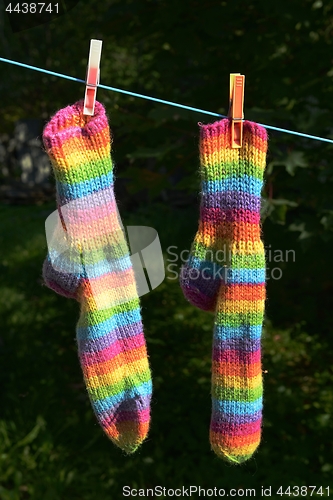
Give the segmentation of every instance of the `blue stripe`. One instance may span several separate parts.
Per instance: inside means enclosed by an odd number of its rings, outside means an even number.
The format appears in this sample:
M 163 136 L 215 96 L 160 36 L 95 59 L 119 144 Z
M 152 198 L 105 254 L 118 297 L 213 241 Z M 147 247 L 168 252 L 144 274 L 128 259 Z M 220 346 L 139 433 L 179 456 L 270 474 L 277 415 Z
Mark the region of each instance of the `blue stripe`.
M 59 253 L 52 249 L 49 253 L 50 260 L 55 271 L 58 271 L 67 274 L 73 274 L 77 276 L 81 276 L 93 279 L 98 278 L 113 271 L 125 271 L 132 267 L 132 263 L 129 255 L 124 256 L 110 260 L 104 259 L 92 264 L 88 264 L 84 261 L 84 266 L 79 262 L 75 262 L 68 257 L 68 252 Z M 75 252 L 75 259 L 78 260 L 79 253 Z M 86 259 L 89 255 L 87 252 Z M 84 260 L 84 253 L 83 258 Z
M 231 284 L 235 284 L 239 283 L 246 284 L 264 284 L 266 279 L 266 272 L 265 268 L 257 269 L 246 269 L 242 268 L 236 269 L 228 268 L 227 275 L 227 282 Z
M 205 274 L 209 275 L 210 277 L 222 279 L 224 278 L 224 270 L 225 266 L 221 262 L 221 264 L 206 260 L 199 259 L 198 257 L 191 255 L 188 260 L 184 266 L 191 269 L 196 269 L 201 271 L 205 270 Z
M 101 399 L 96 401 L 92 401 L 92 405 L 94 409 L 98 414 L 102 414 L 110 411 L 115 409 L 120 403 L 126 400 L 130 403 L 130 399 L 138 400 L 138 396 L 144 399 L 151 395 L 152 391 L 152 384 L 151 380 L 130 389 L 127 389 L 118 393 L 118 394 Z
M 76 183 L 70 184 L 59 182 L 57 183 L 57 187 L 60 199 L 69 201 L 69 200 L 83 197 L 99 191 L 108 187 L 113 183 L 113 172 L 111 171 L 106 174 L 98 175 L 98 177 L 87 180 L 80 183 Z
M 132 267 L 132 263 L 129 255 L 118 258 L 112 258 L 112 260 L 102 260 L 97 263 L 93 264 L 88 264 L 84 263 L 85 275 L 89 278 L 98 278 L 111 272 L 122 271 L 127 270 Z
M 256 269 L 236 268 L 227 268 L 222 264 L 220 264 L 209 261 L 202 260 L 194 256 L 190 256 L 185 266 L 190 269 L 196 269 L 201 271 L 205 270 L 205 274 L 213 278 L 221 279 L 225 280 L 227 276 L 227 283 L 234 284 L 240 283 L 249 284 L 264 284 L 266 279 L 266 272 L 265 268 Z
M 213 411 L 231 415 L 248 415 L 259 412 L 262 410 L 263 403 L 262 402 L 263 399 L 262 396 L 256 400 L 252 402 L 248 402 L 230 401 L 218 400 L 212 397 Z
M 243 175 L 240 177 L 231 177 L 224 179 L 213 181 L 204 181 L 202 184 L 202 188 L 203 192 L 208 193 L 217 193 L 227 191 L 239 191 L 253 195 L 260 196 L 262 187 L 263 185 L 263 181 L 252 176 L 247 175 Z
M 131 323 L 136 323 L 141 321 L 141 314 L 140 307 L 134 310 L 116 314 L 104 321 L 95 325 L 83 326 L 77 326 L 77 335 L 78 341 L 82 341 L 87 338 L 93 333 L 94 337 L 96 339 L 110 334 L 114 329 L 121 327 L 126 328 L 124 327 L 130 328 Z
M 237 327 L 226 326 L 220 325 L 216 325 L 214 331 L 214 338 L 221 340 L 229 340 L 233 338 L 236 339 L 251 339 L 255 340 L 260 339 L 262 332 L 262 325 L 241 325 Z

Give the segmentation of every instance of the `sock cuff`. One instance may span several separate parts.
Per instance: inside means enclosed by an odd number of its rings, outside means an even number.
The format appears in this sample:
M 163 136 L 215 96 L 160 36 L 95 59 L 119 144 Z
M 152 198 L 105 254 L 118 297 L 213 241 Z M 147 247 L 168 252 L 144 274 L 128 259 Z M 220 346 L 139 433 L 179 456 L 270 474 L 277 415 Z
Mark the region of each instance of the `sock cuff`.
M 87 195 L 110 186 L 113 182 L 113 165 L 111 159 L 111 144 L 112 140 L 105 110 L 102 104 L 96 101 L 94 116 L 83 116 L 83 110 L 84 104 L 82 100 L 74 104 L 60 110 L 54 115 L 46 126 L 43 133 L 43 140 L 46 151 L 50 158 L 57 183 L 57 189 L 61 203 Z
M 231 119 L 227 118 L 208 125 L 200 125 L 200 169 L 203 204 L 208 207 L 216 206 L 234 208 L 244 208 L 256 211 L 260 211 L 260 199 L 266 162 L 267 142 L 267 133 L 264 127 L 249 121 L 244 121 L 243 132 L 243 143 L 241 148 L 231 148 Z
M 43 139 L 44 145 L 48 153 L 53 149 L 61 146 L 73 138 L 79 138 L 86 142 L 86 146 L 90 143 L 96 147 L 106 133 L 104 132 L 109 132 L 108 122 L 104 106 L 96 100 L 95 107 L 95 113 L 92 117 L 83 115 L 84 103 L 82 99 L 74 104 L 66 107 L 60 110 L 53 116 L 44 129 L 43 134 Z
M 211 142 L 215 145 L 225 148 L 231 149 L 231 118 L 225 118 L 210 124 L 204 125 L 199 122 L 200 130 L 200 147 L 206 142 Z M 243 147 L 250 144 L 262 149 L 266 152 L 267 150 L 267 145 L 268 135 L 266 129 L 257 123 L 245 120 L 243 122 Z

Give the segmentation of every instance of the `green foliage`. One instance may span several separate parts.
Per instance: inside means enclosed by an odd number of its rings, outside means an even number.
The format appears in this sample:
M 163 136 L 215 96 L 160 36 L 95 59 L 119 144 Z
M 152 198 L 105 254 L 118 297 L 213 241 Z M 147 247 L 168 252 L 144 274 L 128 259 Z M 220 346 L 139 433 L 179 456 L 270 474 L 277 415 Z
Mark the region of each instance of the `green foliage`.
M 196 217 L 191 209 L 176 210 L 164 204 L 155 204 L 153 211 L 150 206 L 124 216 L 124 225 L 151 225 L 159 232 L 168 276 L 157 289 L 142 298 L 142 310 L 154 384 L 151 431 L 148 439 L 134 456 L 126 457 L 107 440 L 95 420 L 83 383 L 75 346 L 75 324 L 78 317 L 78 303 L 60 297 L 41 285 L 41 269 L 46 250 L 43 221 L 55 207 L 2 207 L 0 211 L 1 258 L 0 315 L 2 319 L 0 361 L 0 498 L 4 500 L 29 499 L 38 500 L 67 498 L 87 500 L 121 498 L 123 486 L 147 488 L 162 484 L 172 488 L 194 484 L 209 488 L 256 488 L 314 484 L 331 485 L 333 463 L 331 447 L 333 401 L 332 346 L 330 312 L 331 306 L 332 270 L 324 266 L 329 260 L 330 246 L 321 245 L 321 261 L 310 263 L 294 233 L 285 233 L 285 226 L 265 222 L 266 247 L 276 248 L 275 241 L 284 236 L 285 250 L 293 248 L 297 257 L 280 260 L 267 253 L 268 267 L 282 267 L 284 276 L 280 280 L 268 279 L 268 301 L 263 343 L 265 379 L 263 441 L 253 459 L 239 467 L 232 467 L 217 459 L 209 448 L 211 341 L 214 315 L 197 310 L 185 301 L 174 273 L 182 262 L 170 253 L 188 249 L 196 227 Z M 286 234 L 295 236 L 288 241 Z

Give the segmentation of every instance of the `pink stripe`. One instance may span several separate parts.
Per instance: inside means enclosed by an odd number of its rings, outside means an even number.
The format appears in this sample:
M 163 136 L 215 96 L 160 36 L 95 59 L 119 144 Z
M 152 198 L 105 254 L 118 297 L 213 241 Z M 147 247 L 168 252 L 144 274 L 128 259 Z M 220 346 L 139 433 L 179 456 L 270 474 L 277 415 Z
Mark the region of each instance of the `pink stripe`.
M 201 137 L 205 140 L 227 134 L 229 132 L 231 120 L 227 118 L 216 122 L 212 124 L 202 125 L 201 128 Z M 249 121 L 245 120 L 243 123 L 243 133 L 249 133 L 253 136 L 252 139 L 259 138 L 263 141 L 267 141 L 267 133 L 266 129 L 254 122 Z
M 260 213 L 249 210 L 243 209 L 238 209 L 226 210 L 219 208 L 215 208 L 201 207 L 201 220 L 205 222 L 214 223 L 212 222 L 221 223 L 222 221 L 233 222 L 244 222 L 248 223 L 259 224 L 260 220 Z
M 231 364 L 250 365 L 254 363 L 259 363 L 261 360 L 261 353 L 260 349 L 253 353 L 241 351 L 233 350 L 226 350 L 218 351 L 214 349 L 213 358 L 214 361 L 221 363 Z
M 262 420 L 260 419 L 255 422 L 252 422 L 244 424 L 230 424 L 222 423 L 213 420 L 211 424 L 211 429 L 213 432 L 220 433 L 224 435 L 239 436 L 244 436 L 259 433 L 261 429 L 261 424 Z
M 99 364 L 110 361 L 115 357 L 121 353 L 128 353 L 134 349 L 139 348 L 145 345 L 145 341 L 144 337 L 142 333 L 141 333 L 133 337 L 121 339 L 117 340 L 109 346 L 99 351 L 81 353 L 80 359 L 82 364 L 86 367 Z
M 73 124 L 68 119 L 66 122 L 66 128 L 63 129 L 59 128 L 59 123 L 53 124 L 51 119 L 50 125 L 45 128 L 43 135 L 44 145 L 49 149 L 56 147 L 61 148 L 64 142 L 70 140 L 75 137 L 81 139 L 85 136 L 84 132 L 87 127 L 87 125 L 83 128 L 84 127 L 79 127 Z M 92 131 L 94 135 L 97 134 L 102 134 L 106 128 L 108 132 L 108 123 L 103 123 L 101 128 L 94 127 L 96 129 Z M 91 138 L 91 149 L 97 146 Z M 49 152 L 52 154 L 52 151 Z
M 114 198 L 109 200 L 102 204 L 96 207 L 92 207 L 92 203 L 89 202 L 94 200 L 87 199 L 90 197 L 86 197 L 86 209 L 82 209 L 78 210 L 75 206 L 75 201 L 70 204 L 68 212 L 69 215 L 73 214 L 76 217 L 73 220 L 73 225 L 75 225 L 75 222 L 79 224 L 87 224 L 92 222 L 95 223 L 99 220 L 103 219 L 107 217 L 116 212 L 116 203 Z
M 71 207 L 67 210 L 62 210 L 67 231 L 70 237 L 79 239 L 84 235 L 86 236 L 86 240 L 90 240 L 103 235 L 108 231 L 110 233 L 118 231 L 123 235 L 123 231 L 119 223 L 116 210 L 115 209 L 115 201 L 102 208 L 99 207 L 91 211 L 88 217 L 88 212 L 84 213 L 78 211 Z M 112 240 L 112 234 L 110 237 L 110 243 Z
M 72 212 L 72 209 L 77 213 L 81 211 L 85 211 L 89 212 L 91 207 L 97 207 L 102 206 L 110 201 L 114 199 L 113 185 L 110 186 L 88 195 L 72 200 L 68 203 L 62 206 L 61 209 L 63 211 L 68 204 L 68 210 Z
M 86 282 L 90 281 L 89 282 L 91 287 L 93 291 L 97 292 L 93 294 L 98 296 L 97 290 L 104 292 L 110 287 L 115 288 L 122 288 L 134 284 L 135 282 L 134 272 L 132 267 L 125 270 L 113 271 L 109 273 L 105 273 L 104 275 L 94 278 L 90 277 Z
M 212 124 L 202 125 L 201 128 L 201 139 L 208 140 L 212 137 L 215 137 L 226 134 L 228 131 L 230 126 L 229 123 L 229 119 L 226 118 L 219 121 L 217 121 Z

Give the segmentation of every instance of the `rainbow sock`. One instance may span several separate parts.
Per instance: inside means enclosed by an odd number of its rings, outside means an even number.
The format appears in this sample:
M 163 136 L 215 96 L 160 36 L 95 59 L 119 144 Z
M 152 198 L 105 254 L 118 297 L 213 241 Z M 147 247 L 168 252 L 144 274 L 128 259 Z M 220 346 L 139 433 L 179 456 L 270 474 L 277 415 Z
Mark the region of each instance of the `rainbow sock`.
M 223 216 L 230 217 L 232 207 L 227 211 L 222 208 L 227 202 L 224 192 L 215 193 L 216 182 L 221 182 L 224 178 L 223 166 L 216 162 L 216 143 L 204 141 L 203 130 L 201 127 L 200 150 L 201 203 L 200 208 L 199 227 L 192 244 L 187 262 L 183 264 L 180 273 L 180 285 L 186 299 L 193 305 L 203 310 L 215 312 L 217 297 L 221 285 L 225 279 L 227 260 L 227 241 L 224 234 L 219 230 Z
M 183 279 L 182 288 L 188 299 L 203 309 L 216 311 L 213 339 L 212 368 L 212 413 L 210 429 L 210 441 L 215 454 L 232 463 L 240 463 L 250 458 L 260 443 L 262 414 L 262 402 L 261 337 L 265 297 L 265 258 L 264 247 L 260 237 L 260 206 L 267 147 L 267 135 L 265 129 L 251 122 L 243 121 L 243 147 L 234 150 L 230 146 L 230 119 L 224 119 L 213 124 L 201 126 L 200 149 L 202 184 L 201 218 L 190 258 L 185 266 L 185 277 L 191 268 L 201 269 L 227 266 L 222 278 L 213 277 L 205 282 L 203 273 L 197 282 Z M 220 259 L 218 255 L 219 248 L 223 250 Z
M 62 225 L 66 232 L 67 250 L 61 254 L 57 248 L 50 248 L 43 267 L 43 277 L 47 286 L 62 295 L 77 299 L 80 303 L 80 315 L 76 331 L 79 358 L 90 400 L 98 421 L 109 438 L 118 446 L 128 453 L 134 452 L 146 437 L 149 429 L 152 385 L 135 278 L 124 233 L 118 215 L 113 186 L 113 166 L 110 154 L 110 132 L 104 107 L 96 101 L 94 117 L 83 116 L 83 100 L 57 112 L 44 129 L 43 139 L 46 150 L 51 160 L 56 181 L 58 210 Z

